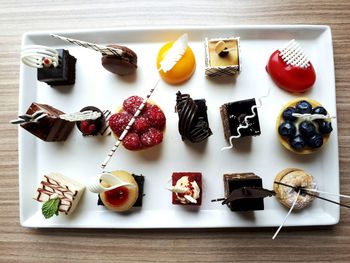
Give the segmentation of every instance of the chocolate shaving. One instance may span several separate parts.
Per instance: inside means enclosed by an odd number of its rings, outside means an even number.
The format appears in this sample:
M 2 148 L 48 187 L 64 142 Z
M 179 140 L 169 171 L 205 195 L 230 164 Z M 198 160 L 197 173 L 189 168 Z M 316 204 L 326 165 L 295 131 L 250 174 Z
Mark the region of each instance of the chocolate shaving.
M 221 203 L 223 204 L 227 204 L 236 200 L 245 199 L 252 199 L 269 197 L 277 194 L 273 191 L 262 188 L 252 187 L 243 187 L 232 191 L 228 197 Z

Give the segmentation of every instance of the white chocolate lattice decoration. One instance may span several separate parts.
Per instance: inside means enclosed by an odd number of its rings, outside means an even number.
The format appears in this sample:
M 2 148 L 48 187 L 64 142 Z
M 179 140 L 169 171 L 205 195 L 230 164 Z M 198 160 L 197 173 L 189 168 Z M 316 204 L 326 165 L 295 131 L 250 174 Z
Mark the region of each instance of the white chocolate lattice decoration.
M 296 42 L 293 38 L 291 41 L 287 43 L 285 47 L 279 49 L 280 53 L 279 55 L 280 55 L 284 62 L 288 65 L 290 65 L 302 68 L 307 68 L 310 66 L 309 59 L 306 55 L 304 51 L 297 41 Z

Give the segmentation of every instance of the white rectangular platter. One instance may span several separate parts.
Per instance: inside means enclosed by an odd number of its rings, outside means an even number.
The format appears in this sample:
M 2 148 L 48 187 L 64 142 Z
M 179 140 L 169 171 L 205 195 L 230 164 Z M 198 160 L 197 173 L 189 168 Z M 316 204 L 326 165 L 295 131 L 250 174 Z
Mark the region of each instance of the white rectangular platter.
M 124 170 L 145 176 L 143 207 L 124 214 L 116 213 L 97 205 L 97 195 L 86 191 L 76 211 L 70 216 L 61 215 L 47 220 L 41 215 L 41 204 L 32 199 L 43 174 L 58 172 L 84 183 L 101 171 L 100 166 L 115 141 L 113 136 L 105 138 L 83 137 L 76 128 L 64 143 L 49 143 L 41 141 L 23 129 L 19 128 L 19 159 L 20 223 L 26 227 L 105 228 L 196 228 L 219 227 L 254 227 L 279 226 L 288 211 L 274 197 L 264 198 L 265 210 L 248 213 L 234 213 L 220 203 L 209 201 L 223 196 L 223 174 L 234 172 L 253 172 L 262 178 L 264 187 L 272 190 L 275 175 L 284 168 L 295 167 L 304 169 L 316 178 L 320 190 L 339 193 L 339 180 L 337 128 L 336 118 L 333 122 L 334 130 L 327 145 L 311 156 L 299 156 L 285 150 L 278 142 L 275 126 L 276 115 L 284 104 L 297 96 L 279 89 L 272 81 L 264 69 L 271 53 L 293 38 L 300 42 L 315 67 L 317 79 L 313 89 L 304 95 L 320 102 L 332 115 L 336 115 L 335 85 L 331 29 L 327 26 L 301 26 L 250 26 L 116 29 L 61 32 L 32 32 L 24 35 L 22 46 L 34 44 L 66 49 L 77 58 L 76 71 L 76 82 L 74 86 L 52 88 L 36 80 L 36 70 L 21 64 L 20 71 L 20 90 L 19 113 L 24 113 L 32 102 L 49 104 L 65 112 L 75 112 L 88 105 L 93 105 L 103 109 L 115 109 L 126 98 L 132 95 L 146 95 L 159 76 L 155 64 L 158 51 L 165 42 L 174 40 L 183 33 L 188 33 L 190 46 L 194 52 L 197 65 L 195 73 L 190 80 L 181 85 L 173 86 L 160 82 L 152 98 L 165 112 L 167 119 L 167 127 L 163 143 L 159 147 L 141 152 L 131 152 L 120 147 L 105 170 Z M 221 152 L 222 147 L 227 145 L 223 132 L 219 109 L 222 104 L 243 99 L 257 98 L 265 94 L 270 87 L 270 95 L 263 101 L 263 106 L 258 109 L 262 134 L 251 139 L 243 139 L 236 142 L 234 149 Z M 237 36 L 241 37 L 242 71 L 236 79 L 213 80 L 204 76 L 204 39 Z M 207 102 L 209 121 L 213 134 L 206 142 L 198 144 L 183 143 L 177 130 L 178 115 L 174 112 L 175 94 L 178 90 L 196 99 L 205 98 Z M 54 33 L 99 44 L 119 43 L 132 49 L 138 54 L 138 68 L 135 76 L 119 77 L 101 67 L 101 54 L 50 37 L 49 33 Z M 166 188 L 174 171 L 194 171 L 203 173 L 203 202 L 200 208 L 171 205 L 171 193 Z M 316 199 L 310 208 L 290 214 L 286 226 L 331 225 L 339 222 L 339 206 Z

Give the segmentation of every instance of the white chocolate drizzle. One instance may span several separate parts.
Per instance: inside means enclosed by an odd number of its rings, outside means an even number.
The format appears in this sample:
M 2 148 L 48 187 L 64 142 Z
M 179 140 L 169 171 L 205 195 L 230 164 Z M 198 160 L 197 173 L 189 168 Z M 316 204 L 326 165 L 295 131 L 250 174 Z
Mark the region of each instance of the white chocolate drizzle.
M 95 120 L 100 117 L 101 117 L 101 113 L 96 111 L 88 110 L 87 111 L 72 113 L 67 114 L 63 114 L 59 116 L 60 118 L 61 119 L 72 122 L 88 120 Z
M 294 40 L 296 39 L 292 39 L 291 41 L 286 44 L 283 48 L 279 49 L 280 53 L 279 55 L 287 65 L 290 65 L 302 68 L 308 68 L 310 65 L 309 60 L 304 51 L 297 41 Z
M 53 67 L 57 67 L 59 64 L 59 58 L 57 50 L 54 49 L 49 47 L 38 45 L 31 45 L 24 47 L 21 52 L 21 61 L 29 67 L 38 68 L 48 67 L 52 65 Z M 49 60 L 49 63 L 44 62 L 46 58 L 47 59 Z

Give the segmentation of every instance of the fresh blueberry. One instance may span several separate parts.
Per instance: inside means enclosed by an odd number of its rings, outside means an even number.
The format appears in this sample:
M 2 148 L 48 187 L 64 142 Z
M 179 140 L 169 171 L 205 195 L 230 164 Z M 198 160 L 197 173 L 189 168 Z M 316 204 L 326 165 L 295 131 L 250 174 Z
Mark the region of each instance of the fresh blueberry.
M 308 138 L 315 134 L 316 130 L 316 128 L 314 124 L 312 122 L 308 121 L 304 121 L 299 124 L 299 131 L 302 136 L 306 138 Z
M 294 124 L 291 122 L 288 121 L 281 123 L 278 129 L 280 135 L 284 137 L 291 138 L 296 134 L 296 128 Z
M 293 122 L 298 118 L 294 116 L 291 114 L 296 113 L 296 112 L 295 108 L 291 107 L 289 107 L 285 109 L 282 114 L 282 118 L 286 121 L 291 121 Z
M 322 134 L 327 134 L 331 133 L 333 129 L 331 123 L 332 122 L 326 121 L 321 121 L 321 123 L 320 121 L 318 125 L 319 129 L 319 132 Z
M 323 144 L 323 136 L 321 134 L 317 133 L 315 133 L 312 137 L 308 138 L 307 143 L 308 146 L 312 148 L 318 148 L 322 146 Z
M 298 135 L 294 137 L 289 141 L 291 147 L 295 150 L 299 151 L 303 149 L 306 145 L 305 141 L 301 135 Z
M 312 105 L 308 102 L 304 100 L 302 100 L 297 103 L 295 109 L 296 107 L 296 112 L 302 114 L 311 113 L 312 111 Z
M 327 115 L 327 112 L 325 108 L 321 106 L 317 106 L 319 107 L 315 107 L 312 111 L 313 114 L 316 114 Z

